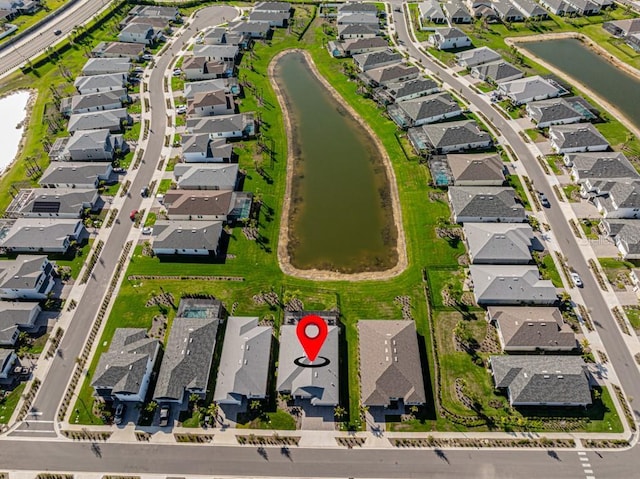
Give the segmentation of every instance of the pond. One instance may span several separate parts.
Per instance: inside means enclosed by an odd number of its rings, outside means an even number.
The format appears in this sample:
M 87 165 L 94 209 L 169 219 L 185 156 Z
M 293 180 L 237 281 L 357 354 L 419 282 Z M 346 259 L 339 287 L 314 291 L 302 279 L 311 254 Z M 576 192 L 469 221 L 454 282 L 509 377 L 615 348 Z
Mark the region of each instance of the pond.
M 31 93 L 24 91 L 19 91 L 0 99 L 0 145 L 2 145 L 2 153 L 0 153 L 0 174 L 13 162 L 17 154 L 20 142 L 24 129 L 23 122 L 26 116 L 26 106 Z
M 554 67 L 583 84 L 616 108 L 634 125 L 640 129 L 640 80 L 623 71 L 599 55 L 576 39 L 555 39 L 537 42 L 523 43 L 521 47 L 531 52 Z
M 302 270 L 315 269 L 345 273 L 387 270 L 399 261 L 396 248 L 397 232 L 394 223 L 390 189 L 381 153 L 374 140 L 340 103 L 312 72 L 303 54 L 292 51 L 276 61 L 274 80 L 282 91 L 292 130 L 290 139 L 294 153 L 289 217 L 283 220 L 289 222 L 288 253 L 291 265 Z

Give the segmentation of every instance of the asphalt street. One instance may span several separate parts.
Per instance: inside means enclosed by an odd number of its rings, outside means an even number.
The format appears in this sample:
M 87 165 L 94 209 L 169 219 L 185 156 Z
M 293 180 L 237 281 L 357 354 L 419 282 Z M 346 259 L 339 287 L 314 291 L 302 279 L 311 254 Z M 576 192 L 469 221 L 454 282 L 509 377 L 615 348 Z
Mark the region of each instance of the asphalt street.
M 557 456 L 543 451 L 524 451 L 520 450 L 496 451 L 462 450 L 452 451 L 408 450 L 366 450 L 291 448 L 286 456 L 277 448 L 265 448 L 262 456 L 255 447 L 214 447 L 203 445 L 95 444 L 86 443 L 2 441 L 0 445 L 0 465 L 4 470 L 21 469 L 76 472 L 93 471 L 108 473 L 185 475 L 190 474 L 199 475 L 210 474 L 253 477 L 261 476 L 284 477 L 357 477 L 380 478 L 519 479 L 535 477 L 547 479 L 586 479 L 578 453 L 557 451 Z M 606 454 L 602 458 L 590 452 L 589 460 L 593 470 L 599 473 L 600 466 L 614 461 Z M 26 462 L 25 451 L 33 451 Z

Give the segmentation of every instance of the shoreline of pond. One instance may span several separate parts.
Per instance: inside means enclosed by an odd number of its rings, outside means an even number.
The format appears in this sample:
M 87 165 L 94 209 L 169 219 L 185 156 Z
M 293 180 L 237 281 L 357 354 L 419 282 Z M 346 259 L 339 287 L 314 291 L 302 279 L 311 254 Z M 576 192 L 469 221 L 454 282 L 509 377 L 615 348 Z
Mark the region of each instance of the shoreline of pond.
M 299 278 L 320 281 L 357 281 L 390 279 L 404 272 L 408 266 L 405 238 L 396 179 L 390 159 L 380 140 L 370 127 L 340 95 L 319 72 L 309 53 L 300 49 L 290 49 L 279 53 L 271 60 L 268 70 L 268 74 L 282 112 L 287 138 L 287 167 L 285 195 L 279 232 L 278 249 L 278 262 L 281 269 L 287 275 Z M 279 59 L 285 55 L 296 52 L 301 53 L 310 70 L 327 91 L 366 132 L 374 142 L 381 156 L 390 193 L 391 207 L 391 224 L 395 225 L 396 233 L 395 250 L 397 259 L 394 266 L 385 270 L 375 271 L 365 271 L 349 273 L 318 269 L 300 269 L 293 266 L 289 252 L 291 217 L 291 207 L 293 187 L 293 178 L 296 167 L 295 163 L 294 142 L 291 141 L 293 129 L 290 115 L 285 98 L 279 86 L 274 80 L 275 67 Z

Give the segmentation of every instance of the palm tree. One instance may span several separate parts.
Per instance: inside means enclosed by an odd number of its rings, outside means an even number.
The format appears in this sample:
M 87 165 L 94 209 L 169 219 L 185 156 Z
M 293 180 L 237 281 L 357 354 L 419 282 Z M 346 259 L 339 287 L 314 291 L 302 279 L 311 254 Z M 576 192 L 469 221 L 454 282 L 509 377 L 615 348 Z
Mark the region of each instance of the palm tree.
M 345 416 L 346 412 L 345 408 L 339 405 L 334 408 L 334 415 L 337 419 L 341 419 Z

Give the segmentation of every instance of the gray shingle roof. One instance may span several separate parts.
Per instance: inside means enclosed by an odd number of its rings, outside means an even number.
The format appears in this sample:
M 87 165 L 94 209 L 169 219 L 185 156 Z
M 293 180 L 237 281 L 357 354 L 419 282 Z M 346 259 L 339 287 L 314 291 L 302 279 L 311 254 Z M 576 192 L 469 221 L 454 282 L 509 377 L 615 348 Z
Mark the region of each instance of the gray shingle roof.
M 469 181 L 473 181 L 479 184 L 484 181 L 493 183 L 497 181 L 504 182 L 505 178 L 504 172 L 505 168 L 504 164 L 499 155 L 493 154 L 449 154 L 447 157 L 447 162 L 454 178 L 454 182 Z
M 49 166 L 42 175 L 39 181 L 40 185 L 57 184 L 93 184 L 99 176 L 107 176 L 111 170 L 111 166 L 109 163 L 97 162 L 51 162 Z
M 33 289 L 36 287 L 38 280 L 43 272 L 46 274 L 51 274 L 53 267 L 50 263 L 44 264 L 48 257 L 41 255 L 18 255 L 15 260 L 4 261 L 0 262 L 0 288 L 13 289 Z
M 239 166 L 238 164 L 210 164 L 184 163 L 182 164 L 177 164 L 174 169 L 174 175 L 177 181 L 179 189 L 210 189 L 233 190 L 237 181 Z
M 591 123 L 583 124 L 563 125 L 551 126 L 549 130 L 549 134 L 559 149 L 579 147 L 590 147 L 604 145 L 608 145 L 607 141 L 604 137 Z
M 446 17 L 442 9 L 442 8 L 437 0 L 429 0 L 418 3 L 418 6 L 420 17 L 429 21 L 435 19 L 445 19 Z
M 257 397 L 264 398 L 267 393 L 267 384 L 273 327 L 267 326 L 259 326 L 259 321 L 257 317 L 228 317 L 224 341 L 213 400 L 219 403 L 227 403 L 240 404 L 243 396 L 247 398 Z
M 154 393 L 154 400 L 159 401 L 165 400 L 174 401 L 181 401 L 186 391 L 206 391 L 213 357 L 217 331 L 220 320 L 216 318 L 176 317 L 172 325 Z
M 514 265 L 471 265 L 470 269 L 476 301 L 480 304 L 550 304 L 556 301 L 557 297 L 555 288 L 550 280 L 541 280 L 538 268 L 534 266 Z
M 359 345 L 361 397 L 362 404 L 369 406 L 388 406 L 391 400 L 402 399 L 405 404 L 424 404 L 426 400 L 420 356 L 415 325 L 414 321 L 372 320 L 360 320 L 357 324 L 359 339 Z
M 353 2 L 349 2 L 347 3 L 343 3 L 338 6 L 338 12 L 368 12 L 377 14 L 377 6 L 371 3 Z
M 378 27 L 374 25 L 364 24 L 346 24 L 342 25 L 338 25 L 338 32 L 339 36 L 353 35 L 364 34 L 375 34 L 377 35 L 380 31 Z
M 236 114 L 212 117 L 198 118 L 188 118 L 186 121 L 186 126 L 188 133 L 194 134 L 199 133 L 220 133 L 236 131 L 244 131 L 253 121 L 253 114 L 242 113 Z
M 586 153 L 567 154 L 566 157 L 573 165 L 575 170 L 577 171 L 578 179 L 581 180 L 588 178 L 599 179 L 640 179 L 640 175 L 622 152 L 613 152 L 609 153 L 603 152 Z
M 111 394 L 138 394 L 142 386 L 148 362 L 153 361 L 160 346 L 160 342 L 147 336 L 145 328 L 117 328 L 114 333 L 109 349 L 101 355 L 93 377 L 92 386 L 97 389 L 109 390 Z
M 105 111 L 83 113 L 79 114 L 72 114 L 69 119 L 67 130 L 71 133 L 81 130 L 85 130 L 106 129 L 118 132 L 121 128 L 121 123 L 127 121 L 129 117 L 126 108 L 119 108 L 121 109 L 103 110 Z
M 565 120 L 582 117 L 582 115 L 577 111 L 565 100 L 561 98 L 554 98 L 556 99 L 551 99 L 532 102 L 527 105 L 527 109 L 530 113 L 531 117 L 538 123 L 542 123 Z
M 229 214 L 234 204 L 234 196 L 232 191 L 218 190 L 169 190 L 165 195 L 163 201 L 168 213 L 169 217 L 173 215 L 192 215 L 196 216 L 225 215 Z
M 559 309 L 551 307 L 508 307 L 488 307 L 488 313 L 490 320 L 496 322 L 498 333 L 501 337 L 505 350 L 514 351 L 522 351 L 535 349 L 543 351 L 571 350 L 577 347 L 577 340 L 570 326 L 565 322 Z
M 481 47 L 461 52 L 456 55 L 457 62 L 462 66 L 471 67 L 495 61 L 501 59 L 501 55 L 488 47 Z
M 397 81 L 400 79 L 412 76 L 417 76 L 419 73 L 419 69 L 412 65 L 397 64 L 373 69 L 367 71 L 366 74 L 369 78 L 380 84 L 384 84 L 390 82 Z
M 80 76 L 75 79 L 74 85 L 78 91 L 98 89 L 121 89 L 126 83 L 127 74 L 119 74 L 115 73 L 113 74 L 109 74 L 86 76 Z
M 495 217 L 504 218 L 511 218 L 524 220 L 525 214 L 523 206 L 517 203 L 515 199 L 515 191 L 509 187 L 477 187 L 455 186 L 449 188 L 449 197 L 451 201 L 452 208 L 457 218 L 465 217 L 478 218 L 491 218 Z
M 556 404 L 587 405 L 592 403 L 587 367 L 581 357 L 571 356 L 491 356 L 490 361 L 496 387 L 509 389 L 510 402 L 514 405 Z
M 0 345 L 5 346 L 10 346 L 14 345 L 16 332 L 20 327 L 24 328 L 28 328 L 32 326 L 41 310 L 39 304 L 34 302 L 22 302 L 0 301 Z
M 59 214 L 71 214 L 76 213 L 80 214 L 82 209 L 88 204 L 93 205 L 98 196 L 97 189 L 67 188 L 37 188 L 30 190 L 25 190 L 30 192 L 28 200 L 19 206 L 19 212 L 23 213 L 38 213 L 41 205 L 55 204 L 57 208 L 55 212 Z
M 370 49 L 377 48 L 382 49 L 388 47 L 388 42 L 381 37 L 374 37 L 370 38 L 358 38 L 344 41 L 344 51 L 351 51 L 361 49 Z
M 125 89 L 116 89 L 111 91 L 81 95 L 74 95 L 71 99 L 70 104 L 72 111 L 88 108 L 95 108 L 110 105 L 116 103 L 121 104 L 121 98 L 126 98 L 127 94 Z
M 279 11 L 288 12 L 291 8 L 291 4 L 287 2 L 270 2 L 261 2 L 255 5 L 254 11 Z
M 398 102 L 398 105 L 411 119 L 414 123 L 443 115 L 457 113 L 462 114 L 462 109 L 449 93 L 440 93 L 420 98 Z
M 530 226 L 522 224 L 496 223 L 465 223 L 463 228 L 473 264 L 498 264 L 502 263 L 509 264 L 528 264 L 532 259 L 531 252 L 532 246 L 533 232 Z
M 628 254 L 640 254 L 640 221 L 634 220 L 606 220 L 609 228 L 610 234 L 615 240 L 617 245 L 619 243 L 623 244 Z
M 111 73 L 128 73 L 130 66 L 130 60 L 126 58 L 90 58 L 85 64 L 82 69 L 83 75 L 95 75 Z
M 188 153 L 199 153 L 205 155 L 202 160 L 222 158 L 223 159 L 230 159 L 233 151 L 233 146 L 222 139 L 212 139 L 209 134 L 203 133 L 204 134 L 184 135 L 182 137 L 182 148 L 183 154 Z
M 220 79 L 215 79 L 192 82 L 188 82 L 184 84 L 184 96 L 188 99 L 192 98 L 196 93 L 217 90 L 223 90 L 230 93 L 232 88 L 237 88 L 237 79 L 233 78 L 218 78 Z
M 513 65 L 503 60 L 501 60 L 494 62 L 486 63 L 473 68 L 481 79 L 487 79 L 499 83 L 499 82 L 523 76 L 524 72 Z
M 290 17 L 290 12 L 272 12 L 256 11 L 249 14 L 249 21 L 260 22 L 260 21 L 269 22 L 282 23 Z
M 317 406 L 336 406 L 339 402 L 339 361 L 338 354 L 339 330 L 337 326 L 329 325 L 327 337 L 315 362 L 322 361 L 321 357 L 330 360 L 326 366 L 313 368 L 297 366 L 293 361 L 299 358 L 304 362 L 308 361 L 296 334 L 296 324 L 283 324 L 280 329 L 281 334 L 278 364 L 277 383 L 277 391 L 289 392 L 294 396 L 310 399 L 311 404 Z
M 529 98 L 546 97 L 556 97 L 559 93 L 558 87 L 552 84 L 547 80 L 539 76 L 532 76 L 501 83 L 499 88 L 509 96 L 517 103 L 527 102 Z
M 490 135 L 479 129 L 475 121 L 471 120 L 463 120 L 461 121 L 450 122 L 432 125 L 426 125 L 421 127 L 427 136 L 432 146 L 437 149 L 453 146 L 488 141 L 490 140 Z
M 402 98 L 408 96 L 416 94 L 427 94 L 439 88 L 437 83 L 433 80 L 428 78 L 418 78 L 418 79 L 406 81 L 404 82 L 387 84 L 388 91 L 394 99 Z
M 402 56 L 398 53 L 389 50 L 384 51 L 359 54 L 353 56 L 354 61 L 359 65 L 362 70 L 366 70 L 374 68 L 379 65 L 385 64 L 388 62 L 399 62 L 402 60 Z
M 154 237 L 153 246 L 153 250 L 170 249 L 200 250 L 204 249 L 214 253 L 217 252 L 219 241 L 222 231 L 222 222 L 218 221 L 173 221 L 161 220 L 156 222 L 153 228 Z
M 80 221 L 79 219 L 49 218 L 18 218 L 11 227 L 4 239 L 0 242 L 0 246 L 12 250 L 23 250 L 27 248 L 41 248 L 42 252 L 46 252 L 62 248 L 67 238 L 73 236 Z M 80 234 L 84 229 L 82 227 Z

